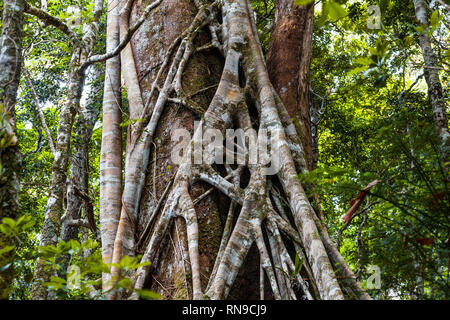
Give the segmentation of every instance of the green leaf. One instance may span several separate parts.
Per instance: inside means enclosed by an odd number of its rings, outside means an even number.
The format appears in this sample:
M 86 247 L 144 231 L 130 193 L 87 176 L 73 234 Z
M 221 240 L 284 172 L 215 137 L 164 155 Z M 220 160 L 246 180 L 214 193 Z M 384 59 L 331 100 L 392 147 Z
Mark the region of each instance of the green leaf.
M 9 252 L 15 248 L 12 246 L 5 246 L 4 248 L 0 249 L 0 255 L 4 254 L 5 253 Z
M 43 258 L 47 258 L 45 259 L 53 258 L 58 254 L 58 250 L 53 246 L 49 245 L 50 246 L 44 246 L 39 248 L 40 253 L 38 254 Z
M 52 282 L 64 284 L 66 283 L 66 280 L 65 279 L 54 276 L 51 276 L 50 279 Z
M 327 2 L 323 2 L 322 4 L 322 8 L 320 16 L 317 23 L 319 27 L 325 25 L 326 22 L 327 24 L 328 18 L 329 6 Z
M 10 226 L 6 224 L 1 224 L 0 227 L 0 231 L 6 235 L 9 236 L 12 234 L 12 230 Z
M 302 6 L 307 5 L 314 2 L 314 0 L 294 0 L 294 4 L 297 6 Z
M 437 26 L 440 21 L 439 12 L 438 10 L 434 10 L 430 18 L 430 23 L 432 27 L 437 27 Z
M 369 65 L 374 62 L 373 61 L 371 58 L 367 57 L 359 57 L 354 60 L 356 64 L 357 63 L 363 65 Z
M 14 229 L 16 224 L 14 220 L 8 217 L 6 217 L 2 219 L 2 223 L 7 225 L 12 229 Z
M 423 34 L 425 34 L 426 28 L 426 26 L 422 25 L 418 25 L 420 26 L 416 26 L 415 29 L 418 33 Z
M 43 283 L 43 285 L 49 288 L 49 289 L 56 290 L 63 288 L 64 286 L 63 284 L 55 282 L 47 282 Z
M 135 291 L 137 292 L 140 297 L 140 298 L 145 299 L 157 300 L 161 299 L 161 295 L 158 293 L 150 290 L 140 289 L 136 289 Z
M 431 27 L 429 31 L 430 36 L 434 31 L 435 30 L 439 27 L 440 22 L 443 18 L 439 13 L 438 9 L 437 11 L 436 9 L 432 14 L 430 18 L 430 23 Z
M 68 251 L 71 247 L 70 244 L 69 244 L 64 241 L 60 241 L 57 245 L 57 248 L 58 252 L 64 253 Z
M 346 10 L 338 3 L 334 1 L 329 1 L 328 3 L 328 7 L 329 9 L 328 14 L 331 20 L 334 21 L 335 21 L 346 16 L 347 14 Z
M 128 278 L 123 278 L 119 280 L 118 285 L 119 287 L 129 289 L 127 288 L 131 288 L 133 284 L 132 280 Z
M 121 259 L 120 263 L 120 267 L 123 268 L 129 267 L 129 266 L 131 262 L 131 258 L 129 256 L 125 256 Z
M 71 248 L 75 253 L 79 251 L 81 247 L 81 245 L 78 241 L 74 240 L 71 240 L 67 243 L 69 244 Z
M 135 267 L 136 269 L 141 267 L 148 266 L 152 264 L 151 262 L 144 262 L 137 264 Z
M 129 125 L 130 124 L 130 120 L 124 120 L 120 125 L 120 127 L 125 127 Z
M 295 257 L 295 269 L 293 275 L 293 277 L 296 277 L 300 272 L 302 267 L 305 260 L 305 256 L 301 256 L 303 257 L 300 259 L 300 255 L 302 251 L 301 249 L 300 251 L 298 251 Z
M 356 67 L 352 69 L 350 69 L 347 73 L 347 75 L 351 75 L 359 73 L 368 69 L 368 66 L 362 66 L 360 67 Z

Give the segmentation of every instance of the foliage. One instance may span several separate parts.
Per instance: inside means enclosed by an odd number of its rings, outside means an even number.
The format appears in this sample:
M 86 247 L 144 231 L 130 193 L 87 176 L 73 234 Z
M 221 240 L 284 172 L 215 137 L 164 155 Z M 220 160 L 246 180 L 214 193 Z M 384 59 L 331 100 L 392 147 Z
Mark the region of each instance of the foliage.
M 439 155 L 439 143 L 435 133 L 425 83 L 421 77 L 423 67 L 417 38 L 419 31 L 417 22 L 413 19 L 414 11 L 412 1 L 371 1 L 357 2 L 347 1 L 345 8 L 349 14 L 338 21 L 325 24 L 318 23 L 315 29 L 312 68 L 313 103 L 320 107 L 319 132 L 319 161 L 317 169 L 299 178 L 315 187 L 309 193 L 317 192 L 332 239 L 340 242 L 340 251 L 365 286 L 370 274 L 367 270 L 368 265 L 378 265 L 381 270 L 381 289 L 368 290 L 372 297 L 386 299 L 448 299 L 450 292 L 448 280 L 449 266 L 449 227 L 450 197 L 448 185 Z M 432 34 L 440 65 L 447 68 L 448 58 L 439 49 L 449 31 L 439 18 L 443 13 L 440 6 L 429 13 L 432 18 L 428 32 Z M 344 223 L 341 218 L 350 208 L 350 200 L 356 197 L 361 189 L 375 179 L 381 180 L 380 184 L 373 188 L 348 227 L 342 232 Z M 367 28 L 367 6 L 378 4 L 381 8 L 381 27 L 374 30 Z M 448 73 L 441 72 L 441 80 L 445 88 L 448 81 Z M 448 99 L 448 90 L 443 93 Z
M 102 292 L 102 273 L 110 274 L 110 267 L 114 266 L 124 271 L 121 273 L 125 275 L 127 271 L 136 269 L 142 266 L 148 265 L 151 263 L 140 263 L 140 256 L 132 257 L 124 256 L 121 260 L 119 264 L 104 264 L 101 254 L 101 249 L 96 241 L 90 240 L 81 243 L 75 240 L 71 240 L 67 242 L 61 241 L 55 246 L 47 246 L 39 248 L 39 256 L 46 269 L 51 271 L 54 275 L 44 285 L 56 295 L 60 299 L 104 299 L 111 291 L 106 291 Z M 133 282 L 131 278 L 122 275 L 111 290 L 133 290 Z M 139 290 L 139 296 L 149 299 L 160 299 L 158 294 L 149 290 Z

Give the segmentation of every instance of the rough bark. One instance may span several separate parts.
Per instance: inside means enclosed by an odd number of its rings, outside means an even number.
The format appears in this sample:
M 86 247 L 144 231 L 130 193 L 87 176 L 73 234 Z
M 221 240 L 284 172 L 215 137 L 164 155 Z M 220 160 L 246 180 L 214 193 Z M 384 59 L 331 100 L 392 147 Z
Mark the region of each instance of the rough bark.
M 450 155 L 450 135 L 448 127 L 447 108 L 446 102 L 443 95 L 442 86 L 438 73 L 439 67 L 437 57 L 431 45 L 431 39 L 428 33 L 428 28 L 424 34 L 420 33 L 419 38 L 420 45 L 424 62 L 424 74 L 428 89 L 428 94 L 433 114 L 434 123 L 441 143 L 442 159 L 444 161 L 447 171 L 449 167 Z M 428 6 L 424 0 L 413 0 L 414 4 L 416 17 L 420 24 L 425 27 L 429 28 Z M 447 180 L 448 178 L 448 171 L 447 174 Z
M 73 154 L 71 158 L 71 162 L 70 177 L 68 182 L 69 186 L 67 197 L 67 208 L 62 220 L 60 239 L 67 242 L 72 239 L 79 239 L 79 234 L 80 226 L 84 228 L 82 233 L 86 233 L 90 229 L 96 237 L 96 226 L 93 215 L 93 203 L 89 196 L 89 147 L 94 127 L 99 115 L 97 108 L 99 101 L 99 93 L 103 84 L 102 77 L 102 69 L 94 67 L 91 73 L 90 88 L 86 98 L 85 105 L 81 107 L 74 125 L 74 131 Z
M 0 138 L 1 142 L 0 147 L 0 220 L 5 217 L 16 219 L 19 213 L 19 203 L 18 205 L 21 161 L 21 155 L 16 135 L 15 120 L 15 107 L 17 91 L 20 79 L 20 72 L 22 61 L 22 40 L 23 20 L 24 2 L 21 0 L 5 0 L 3 6 L 2 31 L 0 42 Z M 14 273 L 12 265 L 0 273 L 0 299 L 7 298 Z M 7 245 L 6 240 L 0 232 L 0 246 Z
M 150 224 L 160 202 L 162 206 L 167 198 L 163 195 L 176 167 L 170 168 L 170 153 L 174 145 L 171 140 L 170 131 L 180 127 L 193 129 L 194 113 L 185 109 L 177 103 L 169 103 L 168 110 L 161 110 L 166 101 L 157 101 L 157 86 L 164 86 L 165 80 L 157 69 L 160 65 L 164 72 L 171 69 L 168 79 L 175 79 L 174 66 L 169 65 L 171 54 L 182 55 L 183 51 L 176 52 L 174 43 L 192 21 L 195 16 L 195 6 L 191 3 L 182 1 L 164 3 L 150 15 L 148 19 L 138 31 L 128 51 L 122 51 L 121 57 L 125 83 L 130 107 L 130 119 L 139 119 L 128 130 L 125 183 L 123 201 L 129 209 L 122 213 L 123 226 L 127 223 L 128 213 L 135 211 L 136 238 L 141 239 L 137 251 L 147 240 L 143 234 L 146 225 Z M 174 225 L 166 257 L 161 259 L 161 264 L 170 268 L 162 267 L 161 272 L 156 275 L 158 282 L 154 282 L 155 288 L 161 289 L 157 283 L 173 289 L 162 292 L 165 297 L 188 298 L 184 283 L 184 272 L 187 262 L 183 260 L 185 243 L 184 244 L 182 221 L 177 221 L 178 233 Z M 219 81 L 220 61 L 214 53 L 206 51 L 193 60 L 186 68 L 184 77 L 191 80 L 183 83 L 183 90 L 189 93 L 203 89 L 203 85 L 209 87 Z M 197 204 L 197 208 L 211 213 L 211 217 L 201 219 L 201 236 L 210 239 L 212 247 L 216 246 L 220 238 L 220 220 L 213 200 L 208 198 Z M 131 17 L 130 24 L 134 24 L 139 18 L 149 2 L 136 1 Z M 142 122 L 145 102 L 146 110 L 158 110 L 147 125 L 148 129 L 141 136 L 139 131 L 146 124 Z M 208 103 L 213 90 L 197 93 L 192 99 L 199 103 Z M 202 272 L 207 273 L 212 267 L 210 254 L 215 250 L 203 255 Z M 131 244 L 123 247 L 122 255 L 117 255 L 117 261 L 128 252 L 134 254 L 134 249 Z M 197 185 L 191 190 L 195 196 L 201 194 L 207 189 Z M 128 243 L 134 242 L 135 235 L 131 232 L 124 236 Z M 129 226 L 128 230 L 133 230 L 135 226 Z M 152 24 L 161 27 L 152 28 Z M 205 252 L 210 249 L 206 245 Z M 206 67 L 207 60 L 210 67 Z M 167 51 L 171 53 L 162 54 Z
M 36 8 L 25 2 L 25 12 L 29 14 L 37 17 L 42 22 L 44 26 L 51 25 L 55 27 L 68 36 L 70 40 L 73 44 L 79 44 L 79 40 L 75 32 L 61 20 L 51 15 L 46 12 L 46 8 L 40 9 Z
M 1 203 L 0 217 L 7 217 L 16 218 L 18 211 L 19 175 L 21 157 L 15 134 L 15 107 L 17 91 L 19 85 L 21 64 L 23 18 L 24 2 L 20 1 L 5 1 L 3 10 L 2 31 L 0 42 L 0 96 L 1 138 L 6 139 L 0 146 L 1 165 L 0 178 L 0 205 Z
M 308 165 L 309 170 L 312 170 L 313 158 L 311 132 L 311 120 L 309 107 L 309 83 L 310 63 L 312 55 L 312 41 L 314 10 L 314 3 L 303 6 L 294 5 L 294 0 L 281 0 L 276 2 L 276 8 L 272 33 L 267 58 L 267 67 L 270 79 L 276 91 L 280 97 L 289 115 L 293 121 L 301 138 Z
M 148 162 L 150 147 L 148 142 L 141 140 L 144 143 L 138 143 L 136 151 L 131 150 L 131 144 L 127 143 L 127 150 L 125 162 L 125 182 L 122 197 L 121 211 L 119 217 L 119 221 L 113 248 L 112 263 L 119 263 L 123 256 L 134 256 L 135 221 L 137 216 L 136 212 L 138 205 L 137 201 L 140 197 L 143 181 L 143 174 Z M 120 53 L 123 76 L 129 103 L 129 113 L 130 125 L 127 135 L 127 141 L 132 141 L 133 137 L 137 140 L 133 129 L 139 121 L 144 105 L 138 80 L 134 58 L 130 43 L 128 43 Z M 120 40 L 123 40 L 129 27 L 129 20 L 131 7 L 127 3 L 123 3 L 119 19 Z M 120 272 L 119 268 L 111 267 L 111 274 L 115 282 L 118 278 Z

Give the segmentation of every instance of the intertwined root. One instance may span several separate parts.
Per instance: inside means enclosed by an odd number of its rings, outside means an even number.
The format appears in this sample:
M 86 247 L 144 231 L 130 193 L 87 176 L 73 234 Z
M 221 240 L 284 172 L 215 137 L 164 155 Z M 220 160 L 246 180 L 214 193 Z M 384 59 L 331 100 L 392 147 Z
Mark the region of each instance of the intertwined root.
M 204 115 L 185 151 L 173 181 L 167 188 L 152 214 L 144 233 L 150 231 L 149 240 L 142 258 L 142 262 L 153 262 L 158 255 L 163 240 L 168 233 L 173 218 L 182 217 L 186 223 L 188 255 L 184 255 L 191 273 L 192 298 L 197 299 L 222 299 L 226 298 L 251 247 L 255 242 L 259 252 L 261 276 L 260 291 L 263 299 L 265 276 L 276 299 L 344 299 L 343 294 L 329 258 L 329 238 L 311 206 L 297 177 L 298 170 L 305 170 L 306 166 L 299 137 L 282 103 L 269 81 L 250 6 L 247 0 L 225 0 L 207 4 L 197 3 L 199 11 L 192 24 L 171 46 L 152 86 L 149 100 L 142 109 L 142 118 L 150 119 L 146 126 L 141 122 L 131 129 L 131 146 L 128 153 L 122 215 L 116 239 L 115 261 L 119 261 L 122 254 L 134 252 L 134 235 L 128 231 L 133 229 L 138 210 L 138 205 L 150 154 L 150 147 L 158 121 L 167 102 L 176 101 Z M 245 165 L 224 165 L 227 175 L 223 176 L 209 163 L 194 164 L 196 146 L 208 129 L 214 129 L 223 133 L 234 126 L 246 132 L 256 128 L 258 148 L 268 147 L 276 156 L 271 164 L 279 168 L 270 176 L 266 165 L 249 163 L 249 149 L 242 145 L 247 161 Z M 189 188 L 197 181 L 205 182 L 229 197 L 231 201 L 217 257 L 206 288 L 201 288 L 200 273 L 198 222 L 194 204 L 209 194 L 211 189 L 195 201 L 190 197 Z M 225 55 L 225 63 L 221 79 L 214 97 L 205 113 L 185 94 L 181 85 L 183 70 L 194 53 L 210 46 L 214 46 Z M 211 44 L 198 48 L 194 47 L 193 42 L 198 30 L 206 26 L 210 29 L 211 35 Z M 135 272 L 135 289 L 142 289 L 151 268 L 146 265 Z M 304 280 L 294 265 L 294 257 L 286 247 L 293 247 L 299 256 L 298 260 L 305 260 L 303 266 L 309 281 Z M 250 173 L 249 183 L 244 189 L 240 188 L 240 180 L 245 166 Z M 263 136 L 267 130 L 275 137 L 268 145 Z M 258 115 L 252 119 L 249 110 L 249 105 L 256 106 Z M 221 7 L 223 22 L 220 26 L 215 17 Z M 214 151 L 203 148 L 204 156 L 214 158 Z M 162 87 L 157 87 L 167 66 L 168 71 Z M 162 211 L 158 214 L 162 199 L 166 198 Z M 235 153 L 223 146 L 225 153 Z M 282 186 L 279 192 L 275 185 Z

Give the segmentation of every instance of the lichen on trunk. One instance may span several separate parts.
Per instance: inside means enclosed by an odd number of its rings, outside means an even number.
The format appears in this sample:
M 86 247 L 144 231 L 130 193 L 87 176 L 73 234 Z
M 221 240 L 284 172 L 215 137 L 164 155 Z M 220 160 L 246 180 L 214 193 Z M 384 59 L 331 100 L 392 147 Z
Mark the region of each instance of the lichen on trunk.
M 0 154 L 0 220 L 6 217 L 14 219 L 18 218 L 19 214 L 19 202 L 20 174 L 22 158 L 16 134 L 15 108 L 17 91 L 20 79 L 20 67 L 22 63 L 22 43 L 23 23 L 24 1 L 20 0 L 16 1 L 5 0 L 3 6 L 2 31 L 0 41 Z M 3 269 L 0 275 L 0 299 L 8 297 L 14 274 L 13 265 L 2 266 Z M 0 247 L 6 247 L 11 244 L 1 231 L 0 234 Z M 13 250 L 2 257 L 7 261 L 13 261 Z

